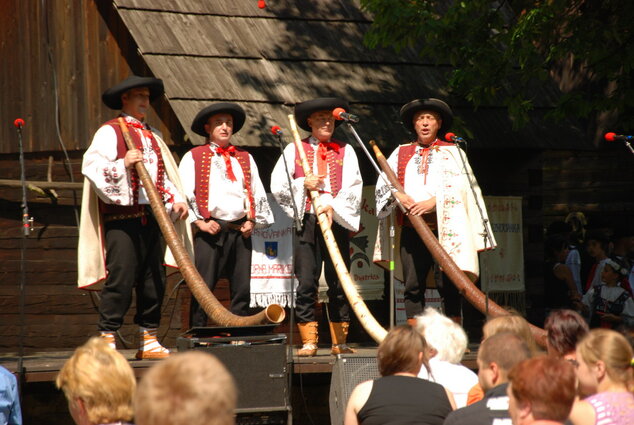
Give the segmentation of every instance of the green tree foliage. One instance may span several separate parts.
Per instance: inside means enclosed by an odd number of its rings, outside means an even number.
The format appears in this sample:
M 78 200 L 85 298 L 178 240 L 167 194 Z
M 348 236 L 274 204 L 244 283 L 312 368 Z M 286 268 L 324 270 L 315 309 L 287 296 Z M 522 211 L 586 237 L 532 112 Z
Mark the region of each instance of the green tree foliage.
M 528 121 L 528 114 L 536 104 L 536 84 L 555 84 L 560 88 L 556 99 L 539 99 L 540 103 L 549 102 L 553 108 L 549 116 L 556 120 L 571 117 L 587 119 L 592 128 L 597 120 L 607 125 L 615 125 L 621 130 L 634 130 L 634 98 L 632 65 L 634 60 L 634 39 L 631 29 L 634 24 L 634 2 L 627 0 L 546 0 L 539 1 L 434 0 L 361 0 L 362 7 L 375 17 L 365 40 L 369 47 L 393 47 L 398 51 L 407 47 L 413 48 L 424 58 L 438 64 L 451 64 L 452 70 L 447 77 L 448 88 L 456 95 L 466 98 L 475 106 L 490 104 L 505 105 L 517 129 Z

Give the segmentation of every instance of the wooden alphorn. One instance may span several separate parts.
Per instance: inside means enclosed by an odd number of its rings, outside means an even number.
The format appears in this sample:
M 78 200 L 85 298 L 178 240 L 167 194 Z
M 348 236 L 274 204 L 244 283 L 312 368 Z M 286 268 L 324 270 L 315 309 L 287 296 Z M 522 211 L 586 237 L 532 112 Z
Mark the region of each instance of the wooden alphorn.
M 387 332 L 375 319 L 358 293 L 336 243 L 325 212 L 317 215 L 318 221 L 329 253 L 339 279 L 350 304 L 361 324 L 368 334 L 379 344 L 384 338 Z M 299 154 L 304 174 L 308 176 L 313 174 L 312 170 L 309 165 L 301 140 L 293 114 L 289 114 L 288 117 L 296 148 Z M 312 190 L 309 192 L 315 212 L 320 211 L 322 205 L 318 191 Z
M 167 244 L 171 251 L 179 267 L 181 273 L 192 294 L 197 300 L 212 321 L 221 326 L 250 326 L 267 323 L 279 323 L 284 320 L 285 312 L 281 305 L 271 304 L 262 311 L 252 316 L 237 316 L 228 311 L 211 292 L 197 270 L 178 235 L 172 222 L 165 209 L 160 196 L 153 182 L 142 161 L 135 163 L 136 170 L 148 196 L 152 210 Z M 119 123 L 128 149 L 137 149 L 132 140 L 124 119 L 119 117 Z
M 484 314 L 487 314 L 493 317 L 510 314 L 506 310 L 491 300 L 487 301 L 485 296 L 456 264 L 446 251 L 443 249 L 438 240 L 428 226 L 420 216 L 408 215 L 410 222 L 434 258 L 442 268 L 444 272 L 454 284 L 462 295 L 477 309 Z M 386 159 L 374 141 L 369 142 L 373 149 L 378 163 L 388 179 L 391 185 L 400 193 L 405 194 L 404 188 L 400 183 L 396 175 L 389 165 Z M 543 329 L 530 325 L 532 334 L 540 345 L 545 346 L 545 341 L 546 335 Z

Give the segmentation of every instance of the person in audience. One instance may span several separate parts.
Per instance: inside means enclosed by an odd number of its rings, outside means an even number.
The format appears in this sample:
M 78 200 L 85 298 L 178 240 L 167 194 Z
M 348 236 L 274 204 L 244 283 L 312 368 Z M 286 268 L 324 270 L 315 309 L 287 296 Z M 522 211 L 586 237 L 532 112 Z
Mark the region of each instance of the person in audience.
M 634 301 L 630 293 L 626 290 L 619 286 L 619 281 L 630 273 L 620 260 L 615 257 L 606 258 L 601 274 L 601 284 L 593 287 L 583 296 L 584 312 L 588 313 L 588 319 L 591 327 L 615 328 L 622 323 L 629 325 L 634 324 Z
M 548 237 L 545 242 L 544 284 L 544 304 L 548 312 L 554 309 L 570 308 L 581 309 L 581 295 L 578 291 L 573 278 L 572 272 L 565 263 L 567 257 L 569 252 L 567 236 L 560 234 L 555 234 Z
M 574 368 L 569 362 L 549 356 L 541 356 L 518 363 L 509 373 L 509 384 L 507 388 L 507 393 L 509 398 L 508 409 L 514 425 L 549 425 L 562 424 L 567 420 L 575 399 L 575 377 Z
M 634 409 L 633 350 L 624 336 L 615 331 L 607 329 L 594 329 L 577 345 L 577 362 L 578 392 L 583 399 L 575 403 L 570 418 L 574 425 L 593 425 L 597 424 L 628 425 L 634 424 Z
M 13 425 L 22 425 L 22 419 L 20 402 L 16 377 L 9 371 L 3 367 L 0 366 L 0 424 Z
M 400 423 L 437 425 L 442 424 L 447 415 L 455 408 L 455 402 L 451 393 L 441 385 L 417 377 L 422 366 L 428 369 L 428 348 L 424 338 L 409 325 L 401 325 L 390 330 L 379 346 L 377 356 L 378 366 L 381 377 L 375 380 L 366 381 L 356 386 L 351 394 L 346 408 L 344 425 L 393 424 Z
M 579 212 L 572 212 L 567 215 L 565 222 L 571 226 L 572 230 L 569 236 L 569 252 L 565 263 L 571 270 L 577 291 L 582 295 L 584 291 L 583 288 L 585 281 L 582 277 L 582 270 L 588 268 L 588 260 L 586 250 L 580 250 L 584 243 L 585 235 L 585 227 L 587 221 L 583 213 Z
M 594 261 L 594 262 L 588 274 L 584 289 L 584 294 L 592 288 L 601 285 L 602 271 L 609 255 L 609 250 L 610 242 L 608 237 L 601 231 L 595 230 L 588 233 L 586 239 L 586 250 L 588 254 Z
M 98 337 L 93 337 L 83 345 L 77 348 L 72 356 L 65 362 L 56 379 L 56 386 L 63 391 L 67 399 L 70 412 L 73 419 L 77 425 L 118 424 L 124 425 L 132 421 L 133 415 L 132 399 L 136 388 L 136 381 L 133 371 L 128 362 L 121 354 L 111 347 L 105 339 Z
M 552 356 L 565 359 L 575 365 L 576 359 L 576 345 L 589 331 L 589 327 L 581 315 L 575 311 L 563 309 L 565 310 L 555 310 L 546 318 L 545 325 L 545 329 L 547 333 L 547 353 Z
M 231 425 L 235 423 L 234 412 L 237 401 L 237 391 L 233 378 L 220 361 L 212 355 L 201 351 L 193 350 L 173 355 L 168 359 L 153 365 L 140 382 L 134 401 L 136 425 Z
M 462 327 L 433 308 L 427 307 L 421 315 L 416 316 L 416 329 L 425 339 L 430 350 L 430 358 L 429 362 L 430 372 L 422 366 L 418 377 L 441 384 L 453 394 L 457 408 L 466 406 L 467 396 L 468 391 L 478 382 L 478 377 L 473 371 L 460 364 L 467 347 L 467 336 Z
M 503 332 L 492 336 L 483 341 L 478 352 L 478 376 L 480 385 L 485 392 L 484 398 L 473 404 L 450 413 L 443 425 L 491 425 L 510 420 L 508 409 L 508 398 L 507 391 L 508 381 L 507 374 L 517 364 L 529 358 L 530 352 L 525 342 L 515 334 L 508 332 Z
M 514 313 L 506 315 L 500 316 L 488 320 L 483 327 L 483 339 L 501 332 L 512 332 L 519 336 L 528 346 L 532 356 L 542 353 L 534 338 L 527 320 L 518 314 Z
M 530 350 L 532 356 L 542 353 L 537 344 L 532 334 L 529 323 L 518 313 L 512 312 L 508 314 L 489 319 L 483 327 L 483 341 L 497 333 L 508 332 L 514 333 L 524 341 Z M 476 384 L 468 393 L 467 402 L 468 406 L 483 399 L 484 392 L 480 385 Z

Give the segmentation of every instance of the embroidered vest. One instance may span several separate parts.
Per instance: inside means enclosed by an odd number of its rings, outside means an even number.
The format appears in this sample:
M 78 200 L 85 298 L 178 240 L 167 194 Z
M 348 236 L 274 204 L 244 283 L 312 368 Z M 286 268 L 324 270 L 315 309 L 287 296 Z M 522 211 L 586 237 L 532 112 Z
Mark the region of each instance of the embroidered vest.
M 404 187 L 405 185 L 405 170 L 410 160 L 415 153 L 418 145 L 415 141 L 410 144 L 400 147 L 398 152 L 397 175 L 399 183 Z M 432 230 L 435 230 L 437 226 L 436 219 L 436 212 L 425 214 L 422 217 Z M 399 208 L 397 211 L 397 223 L 400 225 L 409 225 L 409 221 Z M 437 140 L 436 142 L 436 146 L 450 146 L 453 144 Z
M 134 167 L 126 170 L 130 174 L 130 178 L 133 195 L 133 203 L 129 206 L 123 206 L 115 204 L 108 204 L 99 199 L 99 206 L 101 214 L 110 214 L 125 215 L 138 213 L 144 210 L 144 206 L 138 204 L 139 186 L 140 179 Z M 164 188 L 165 174 L 165 168 L 160 148 L 151 131 L 145 129 L 146 135 L 151 141 L 151 146 L 157 157 L 158 162 L 157 167 L 158 167 L 157 178 L 155 183 L 157 188 L 163 199 L 164 203 L 173 201 L 173 197 L 166 192 Z M 114 129 L 117 139 L 117 159 L 123 159 L 128 150 L 118 119 L 115 118 L 102 125 L 109 125 Z M 133 126 L 128 124 L 129 133 L 133 142 L 137 149 L 143 151 L 143 146 L 141 138 Z
M 191 151 L 195 166 L 195 187 L 194 191 L 199 212 L 206 220 L 211 218 L 208 208 L 209 194 L 209 183 L 211 162 L 214 155 L 218 155 L 215 151 L 211 150 L 209 144 L 205 144 L 194 148 Z M 249 153 L 245 150 L 236 146 L 235 151 L 232 155 L 237 159 L 243 172 L 245 189 L 247 193 L 247 218 L 251 219 L 255 219 L 255 206 L 251 184 L 251 174 Z
M 330 181 L 331 195 L 335 198 L 340 190 L 342 185 L 343 163 L 346 144 L 336 139 L 329 140 L 340 146 L 339 151 L 328 150 L 326 160 L 328 167 L 328 173 Z M 314 162 L 315 152 L 311 144 L 308 142 L 309 137 L 302 140 L 309 167 L 312 171 Z M 306 177 L 305 175 L 297 147 L 295 150 L 295 163 L 294 178 Z M 306 201 L 305 211 L 310 211 L 312 202 L 309 195 Z

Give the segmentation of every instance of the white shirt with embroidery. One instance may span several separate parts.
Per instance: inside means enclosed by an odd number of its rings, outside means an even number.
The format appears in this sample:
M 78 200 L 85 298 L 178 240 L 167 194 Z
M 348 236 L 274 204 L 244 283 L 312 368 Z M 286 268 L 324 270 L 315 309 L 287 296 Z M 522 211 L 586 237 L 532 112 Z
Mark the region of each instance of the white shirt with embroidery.
M 438 188 L 441 183 L 441 176 L 442 168 L 438 161 L 440 156 L 436 148 L 430 148 L 427 159 L 428 161 L 426 174 L 423 172 L 424 164 L 421 164 L 424 157 L 420 155 L 423 151 L 423 146 L 417 146 L 414 153 L 406 165 L 404 179 L 404 189 L 407 194 L 413 198 L 415 202 L 424 201 L 436 196 Z M 391 213 L 395 203 L 391 195 L 390 187 L 383 178 L 379 176 L 375 191 L 376 197 L 377 215 L 379 219 L 385 218 Z M 391 169 L 397 173 L 398 167 L 398 159 L 401 146 L 393 151 L 387 161 Z
M 248 200 L 244 180 L 244 175 L 238 159 L 234 156 L 230 156 L 231 165 L 236 181 L 231 181 L 227 175 L 227 169 L 223 155 L 213 154 L 210 165 L 208 207 L 211 217 L 227 221 L 236 221 L 246 216 Z M 251 185 L 255 207 L 255 223 L 257 228 L 266 227 L 274 222 L 273 214 L 266 197 L 266 193 L 260 178 L 257 165 L 249 153 L 251 176 Z M 186 197 L 188 201 L 190 212 L 188 220 L 192 222 L 203 219 L 196 202 L 195 190 L 196 180 L 194 159 L 190 151 L 184 155 L 179 166 L 179 172 Z M 207 146 L 214 152 L 218 145 L 214 143 Z
M 104 125 L 96 131 L 90 146 L 83 156 L 82 169 L 82 174 L 91 181 L 93 188 L 101 200 L 108 204 L 115 204 L 125 206 L 133 205 L 133 194 L 130 175 L 125 168 L 123 158 L 117 160 L 117 135 L 112 125 Z M 129 126 L 129 132 L 137 132 L 142 142 L 143 163 L 153 181 L 156 182 L 158 173 L 158 158 L 152 146 L 151 139 L 144 136 L 142 129 Z M 173 198 L 174 202 L 184 202 L 178 191 L 165 173 L 164 188 Z M 139 185 L 138 204 L 144 204 L 150 203 L 142 183 L 139 178 Z M 140 122 L 129 116 L 125 116 L 125 120 Z M 173 204 L 166 204 L 169 213 Z M 157 130 L 150 127 L 151 132 L 159 134 Z
M 323 204 L 333 206 L 333 220 L 345 228 L 355 232 L 359 230 L 361 197 L 363 184 L 355 151 L 350 145 L 346 144 L 341 148 L 344 149 L 341 188 L 335 197 L 332 196 L 329 175 L 324 178 L 324 185 L 319 190 L 326 193 L 320 194 L 320 199 Z M 271 191 L 283 210 L 288 216 L 293 217 L 293 209 L 290 189 L 284 163 L 281 156 L 274 168 L 271 178 Z M 292 193 L 301 221 L 305 212 L 306 199 L 309 195 L 304 186 L 304 177 L 294 178 L 296 147 L 292 142 L 284 150 L 284 156 L 291 177 Z M 308 140 L 314 152 L 313 174 L 318 175 L 318 167 L 317 160 L 319 141 L 312 136 Z M 314 214 L 314 209 L 312 205 L 309 213 Z

